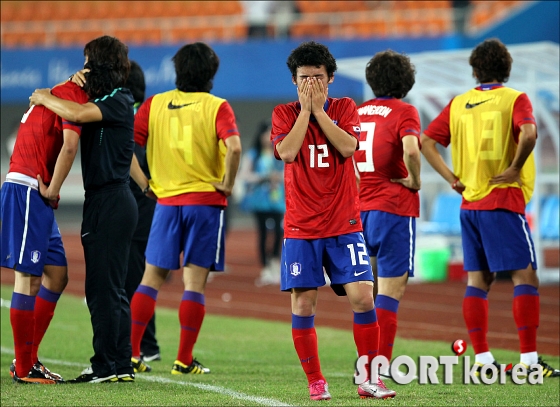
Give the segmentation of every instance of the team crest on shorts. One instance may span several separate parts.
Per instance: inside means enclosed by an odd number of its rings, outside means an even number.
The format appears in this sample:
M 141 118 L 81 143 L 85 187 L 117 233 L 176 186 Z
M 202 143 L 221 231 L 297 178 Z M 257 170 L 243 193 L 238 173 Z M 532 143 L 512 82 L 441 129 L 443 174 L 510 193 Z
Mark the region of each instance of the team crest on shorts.
M 301 268 L 302 270 L 301 264 L 296 262 L 297 263 L 292 263 L 290 266 L 290 274 L 294 276 L 295 277 L 299 276 L 301 273 Z
M 35 250 L 31 252 L 31 261 L 34 263 L 38 263 L 40 259 L 41 254 L 40 251 L 36 250 Z

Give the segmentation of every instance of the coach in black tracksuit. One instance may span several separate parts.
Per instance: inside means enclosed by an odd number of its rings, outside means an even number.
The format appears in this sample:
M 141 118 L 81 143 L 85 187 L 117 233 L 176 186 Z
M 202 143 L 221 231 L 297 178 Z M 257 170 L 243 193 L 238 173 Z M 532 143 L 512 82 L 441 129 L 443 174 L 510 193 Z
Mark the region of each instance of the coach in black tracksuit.
M 30 99 L 34 104 L 42 104 L 65 119 L 83 124 L 81 136 L 81 161 L 85 196 L 81 234 L 86 270 L 85 292 L 92 323 L 94 356 L 90 359 L 92 365 L 69 383 L 95 383 L 120 381 L 134 381 L 134 372 L 131 362 L 130 330 L 131 324 L 129 303 L 125 291 L 125 283 L 131 239 L 138 220 L 138 208 L 129 186 L 129 175 L 134 146 L 133 135 L 134 121 L 133 98 L 129 89 L 123 88 L 130 70 L 127 46 L 114 37 L 103 36 L 90 41 L 84 48 L 88 73 L 80 72 L 75 75 L 74 82 L 82 85 L 85 77 L 84 89 L 90 98 L 89 102 L 82 105 L 57 98 L 44 90 L 36 90 Z

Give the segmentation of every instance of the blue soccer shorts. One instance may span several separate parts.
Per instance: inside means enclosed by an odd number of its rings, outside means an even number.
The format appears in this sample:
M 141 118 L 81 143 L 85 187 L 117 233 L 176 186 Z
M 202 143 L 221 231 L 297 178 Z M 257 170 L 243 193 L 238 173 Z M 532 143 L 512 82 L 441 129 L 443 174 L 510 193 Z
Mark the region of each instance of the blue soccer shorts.
M 155 209 L 146 250 L 146 261 L 151 264 L 164 269 L 173 270 L 192 264 L 214 271 L 224 271 L 224 244 L 225 240 L 224 221 L 224 211 L 221 207 L 201 205 L 171 206 L 158 204 Z M 180 255 L 183 251 L 183 264 L 180 266 Z
M 53 209 L 44 201 L 37 190 L 32 187 L 11 182 L 4 182 L 0 191 L 1 209 L 1 266 L 36 276 L 42 276 L 44 265 L 67 266 L 66 256 L 60 232 L 55 218 Z
M 460 215 L 462 234 L 462 240 L 464 260 L 464 270 L 469 271 L 478 271 L 487 270 L 491 272 L 511 271 L 525 269 L 530 263 L 536 271 L 537 267 L 535 250 L 527 220 L 524 215 L 505 210 L 461 210 Z
M 364 235 L 369 255 L 376 258 L 377 262 L 377 272 L 378 277 L 386 278 L 403 276 L 407 271 L 409 277 L 414 277 L 414 263 L 416 232 L 416 219 L 413 217 L 406 217 L 382 211 L 374 210 L 361 212 L 361 218 L 364 230 Z
M 281 290 L 288 291 L 294 288 L 317 288 L 326 284 L 324 270 L 330 279 L 333 290 L 339 295 L 344 295 L 344 289 L 340 290 L 341 286 L 345 284 L 360 281 L 373 281 L 373 275 L 364 239 L 361 232 L 357 232 L 333 237 L 318 239 L 297 239 L 285 238 L 283 245 L 281 267 Z

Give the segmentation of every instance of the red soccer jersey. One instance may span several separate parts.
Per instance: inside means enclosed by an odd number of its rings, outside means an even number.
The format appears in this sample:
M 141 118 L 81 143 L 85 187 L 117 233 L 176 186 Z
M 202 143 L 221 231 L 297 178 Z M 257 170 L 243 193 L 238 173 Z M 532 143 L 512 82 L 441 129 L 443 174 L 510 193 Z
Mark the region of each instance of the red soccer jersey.
M 406 136 L 413 136 L 419 139 L 420 131 L 420 120 L 416 108 L 398 99 L 392 98 L 376 98 L 365 102 L 357 108 L 361 123 L 361 129 L 359 150 L 355 153 L 354 158 L 360 177 L 360 203 L 361 211 L 378 210 L 402 216 L 419 217 L 419 200 L 418 191 L 411 190 L 398 183 L 391 182 L 391 179 L 407 178 L 408 174 L 403 158 L 403 151 L 402 138 Z
M 525 209 L 525 203 L 523 195 L 519 188 L 496 188 L 487 196 L 480 200 L 471 202 L 463 199 L 461 208 L 471 210 L 493 210 L 498 208 L 505 209 L 518 213 L 524 213 Z M 532 105 L 527 95 L 523 92 L 514 102 L 512 113 L 512 137 L 517 144 L 522 125 L 528 123 L 536 124 L 532 110 Z M 424 131 L 426 135 L 445 147 L 449 146 L 451 140 L 450 119 L 450 109 L 453 98 L 449 103 L 442 111 L 428 126 Z M 502 85 L 490 84 L 492 85 L 477 86 L 476 90 L 483 92 L 501 88 Z
M 81 126 L 64 120 L 43 106 L 32 106 L 22 117 L 12 155 L 10 161 L 9 172 L 17 172 L 35 178 L 40 174 L 44 183 L 49 184 L 53 175 L 55 164 L 63 144 L 63 129 L 69 129 L 81 134 Z M 73 101 L 82 104 L 88 101 L 86 93 L 77 85 L 68 81 L 63 84 L 52 89 L 51 93 L 60 98 Z
M 285 184 L 286 206 L 284 233 L 285 238 L 312 239 L 324 238 L 362 231 L 359 209 L 359 201 L 352 158 L 344 158 L 330 143 L 313 116 L 311 116 L 306 134 L 299 152 L 294 161 L 285 165 L 284 180 Z M 328 98 L 324 110 L 337 126 L 358 139 L 359 133 L 359 120 L 355 104 L 351 98 Z M 299 102 L 293 102 L 276 106 L 273 112 L 271 139 L 275 147 L 275 154 L 277 159 L 276 145 L 291 131 L 301 110 Z

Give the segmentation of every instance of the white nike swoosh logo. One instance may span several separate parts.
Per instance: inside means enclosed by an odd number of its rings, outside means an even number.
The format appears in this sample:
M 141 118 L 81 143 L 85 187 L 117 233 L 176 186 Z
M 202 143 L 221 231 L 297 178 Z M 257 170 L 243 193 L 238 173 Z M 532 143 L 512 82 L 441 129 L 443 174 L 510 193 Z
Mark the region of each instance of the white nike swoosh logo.
M 364 270 L 366 271 L 359 272 L 359 273 L 355 271 L 354 274 L 354 276 L 358 276 L 363 274 L 367 272 L 369 270 Z
M 82 233 L 81 237 L 85 237 L 87 235 L 91 233 L 89 232 L 87 232 L 83 234 Z

